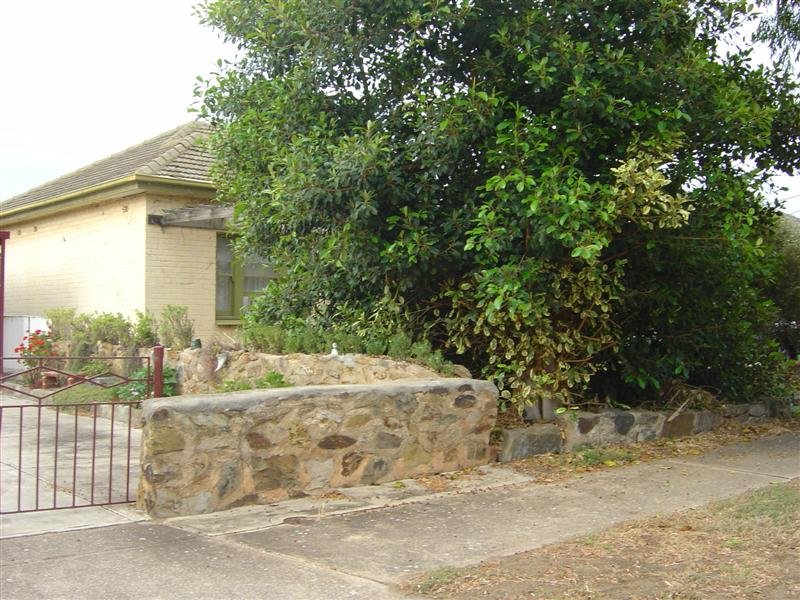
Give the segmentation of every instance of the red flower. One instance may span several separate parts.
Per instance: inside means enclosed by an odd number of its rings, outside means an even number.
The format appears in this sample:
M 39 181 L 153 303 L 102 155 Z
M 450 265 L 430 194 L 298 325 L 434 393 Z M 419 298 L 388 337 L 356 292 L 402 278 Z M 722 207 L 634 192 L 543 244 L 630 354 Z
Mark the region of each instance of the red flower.
M 42 331 L 43 330 L 38 329 L 33 332 L 37 335 L 41 335 Z

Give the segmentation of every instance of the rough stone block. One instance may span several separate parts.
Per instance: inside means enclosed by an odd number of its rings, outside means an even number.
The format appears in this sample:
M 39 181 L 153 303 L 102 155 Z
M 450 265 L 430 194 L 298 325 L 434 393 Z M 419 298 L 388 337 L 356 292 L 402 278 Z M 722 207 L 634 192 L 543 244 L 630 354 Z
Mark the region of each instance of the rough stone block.
M 613 444 L 627 444 L 660 437 L 665 416 L 661 413 L 646 411 L 629 411 L 612 410 L 601 413 L 588 413 L 584 412 L 559 417 L 558 421 L 565 432 L 565 447 L 570 450 L 579 447 L 586 446 L 590 447 Z
M 548 422 L 553 422 L 556 418 L 556 410 L 563 404 L 558 400 L 549 398 L 545 398 L 536 402 L 532 405 L 526 406 L 523 412 L 523 417 L 526 421 L 533 422 L 537 422 L 541 421 Z
M 664 413 L 649 411 L 631 411 L 630 414 L 634 416 L 635 422 L 628 434 L 628 438 L 634 442 L 645 441 L 659 438 L 666 416 Z
M 541 454 L 561 452 L 562 438 L 560 427 L 553 424 L 534 424 L 529 427 L 505 430 L 499 456 L 499 462 L 507 462 Z
M 695 416 L 692 411 L 686 411 L 667 419 L 664 423 L 661 435 L 662 437 L 671 438 L 688 436 L 693 434 L 695 426 Z
M 745 404 L 726 404 L 721 407 L 722 414 L 726 417 L 737 418 L 746 416 L 751 405 Z
M 695 419 L 694 426 L 692 433 L 695 434 L 710 431 L 716 428 L 721 422 L 721 417 L 716 413 L 709 411 L 694 411 L 694 415 Z

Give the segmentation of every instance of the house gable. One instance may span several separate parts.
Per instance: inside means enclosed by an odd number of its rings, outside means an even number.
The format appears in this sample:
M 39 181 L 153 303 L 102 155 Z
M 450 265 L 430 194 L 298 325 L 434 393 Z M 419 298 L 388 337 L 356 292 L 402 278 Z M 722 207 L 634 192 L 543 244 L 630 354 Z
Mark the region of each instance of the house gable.
M 96 203 L 122 198 L 143 192 L 188 196 L 201 201 L 213 198 L 214 188 L 209 179 L 209 171 L 214 158 L 201 143 L 210 133 L 210 126 L 202 122 L 191 122 L 18 195 L 0 203 L 0 226 L 6 227 L 16 222 L 40 217 L 46 214 L 73 209 L 88 203 Z

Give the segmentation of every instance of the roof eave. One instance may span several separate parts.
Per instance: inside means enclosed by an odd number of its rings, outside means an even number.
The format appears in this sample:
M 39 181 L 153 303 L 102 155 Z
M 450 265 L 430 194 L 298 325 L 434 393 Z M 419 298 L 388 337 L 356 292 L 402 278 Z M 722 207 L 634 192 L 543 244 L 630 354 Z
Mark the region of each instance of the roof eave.
M 205 198 L 213 197 L 215 190 L 214 185 L 207 181 L 183 179 L 141 174 L 133 174 L 58 196 L 17 207 L 0 213 L 0 225 L 5 226 L 11 224 L 68 210 L 90 203 L 125 197 L 139 193 L 151 191 L 166 193 L 177 193 L 181 191 L 192 190 Z

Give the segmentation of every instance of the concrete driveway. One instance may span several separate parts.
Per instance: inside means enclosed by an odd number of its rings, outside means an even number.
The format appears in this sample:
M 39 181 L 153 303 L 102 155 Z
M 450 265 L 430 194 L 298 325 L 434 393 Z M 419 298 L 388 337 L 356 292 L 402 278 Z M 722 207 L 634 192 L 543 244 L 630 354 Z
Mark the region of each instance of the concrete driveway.
M 6 537 L 15 533 L 30 533 L 30 526 L 38 522 L 45 523 L 59 520 L 58 509 L 106 504 L 124 503 L 134 498 L 138 484 L 140 431 L 132 426 L 136 417 L 128 404 L 114 407 L 115 421 L 101 415 L 112 409 L 102 405 L 78 408 L 70 405 L 62 407 L 40 406 L 33 400 L 3 389 L 0 396 L 0 514 L 0 535 Z M 97 508 L 85 509 L 87 523 L 102 524 L 108 521 L 108 511 Z M 48 510 L 23 521 L 28 524 L 23 531 L 17 531 L 13 524 L 20 521 L 11 512 Z

